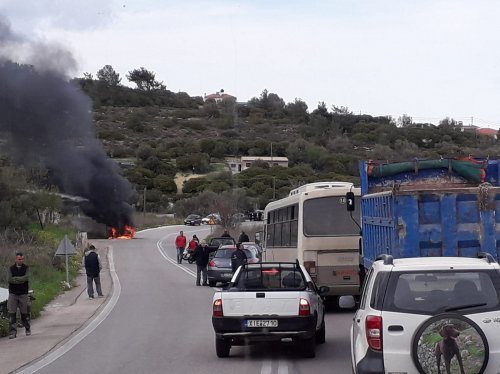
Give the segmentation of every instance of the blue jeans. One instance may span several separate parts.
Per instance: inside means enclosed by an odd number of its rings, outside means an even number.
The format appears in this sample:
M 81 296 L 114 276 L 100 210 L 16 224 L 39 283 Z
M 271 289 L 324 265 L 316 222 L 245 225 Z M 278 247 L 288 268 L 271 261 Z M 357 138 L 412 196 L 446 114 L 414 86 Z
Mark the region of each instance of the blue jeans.
M 197 265 L 197 273 L 196 284 L 199 285 L 200 285 L 200 281 L 201 275 L 202 273 L 203 283 L 203 284 L 207 284 L 207 265 L 203 266 Z

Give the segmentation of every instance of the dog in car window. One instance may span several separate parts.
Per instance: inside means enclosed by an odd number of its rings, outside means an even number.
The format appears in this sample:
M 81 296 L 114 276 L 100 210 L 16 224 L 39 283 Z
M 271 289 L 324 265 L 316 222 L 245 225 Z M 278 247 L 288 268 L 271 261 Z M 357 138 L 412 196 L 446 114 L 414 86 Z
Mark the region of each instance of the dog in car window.
M 451 370 L 450 367 L 452 358 L 456 357 L 459 364 L 461 374 L 465 374 L 461 355 L 460 350 L 457 343 L 457 338 L 460 334 L 453 324 L 445 324 L 438 333 L 444 338 L 436 344 L 435 349 L 435 353 L 437 365 L 437 373 L 441 374 L 441 358 L 442 356 L 445 366 L 446 370 L 446 374 L 451 374 Z

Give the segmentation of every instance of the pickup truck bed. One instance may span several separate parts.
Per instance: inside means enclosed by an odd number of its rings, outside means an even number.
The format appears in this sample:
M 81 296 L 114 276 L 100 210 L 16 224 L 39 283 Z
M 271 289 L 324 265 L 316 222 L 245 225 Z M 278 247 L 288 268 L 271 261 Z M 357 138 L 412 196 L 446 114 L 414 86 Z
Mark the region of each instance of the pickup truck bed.
M 294 341 L 304 356 L 309 357 L 315 357 L 315 343 L 323 343 L 325 339 L 324 308 L 322 300 L 318 290 L 307 272 L 301 265 L 294 263 L 260 263 L 245 265 L 239 268 L 233 277 L 227 290 L 214 293 L 213 301 L 213 311 L 212 322 L 216 337 L 216 352 L 219 357 L 228 357 L 231 346 L 251 344 L 264 341 Z

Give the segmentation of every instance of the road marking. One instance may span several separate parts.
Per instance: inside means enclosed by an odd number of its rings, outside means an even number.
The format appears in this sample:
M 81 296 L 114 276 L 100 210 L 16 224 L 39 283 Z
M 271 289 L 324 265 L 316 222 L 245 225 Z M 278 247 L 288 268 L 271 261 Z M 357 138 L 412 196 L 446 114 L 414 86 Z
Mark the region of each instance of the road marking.
M 109 269 L 113 285 L 113 293 L 109 301 L 98 315 L 84 328 L 80 332 L 73 336 L 65 343 L 54 351 L 32 365 L 18 372 L 22 374 L 30 374 L 34 373 L 48 365 L 69 351 L 88 335 L 94 331 L 108 316 L 116 305 L 121 293 L 121 285 L 115 270 L 113 255 L 113 247 L 109 246 L 108 258 L 109 264 Z
M 157 243 L 157 247 L 160 253 L 164 258 L 175 266 L 184 271 L 190 275 L 196 278 L 196 273 L 190 269 L 177 263 L 177 259 L 172 259 L 166 252 L 165 248 L 163 248 L 162 243 L 165 240 L 169 237 L 174 235 L 178 235 L 175 232 L 174 234 L 170 234 L 160 239 Z
M 279 374 L 288 374 L 288 364 L 287 362 L 283 360 L 279 360 L 278 373 Z
M 270 360 L 264 360 L 262 365 L 261 374 L 271 374 L 272 372 L 272 361 Z

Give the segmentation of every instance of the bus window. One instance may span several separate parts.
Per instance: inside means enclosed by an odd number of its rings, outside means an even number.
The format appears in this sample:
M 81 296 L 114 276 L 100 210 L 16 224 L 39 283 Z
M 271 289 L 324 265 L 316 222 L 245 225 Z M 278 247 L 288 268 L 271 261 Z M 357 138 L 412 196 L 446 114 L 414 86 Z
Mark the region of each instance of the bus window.
M 303 216 L 304 235 L 309 236 L 355 235 L 359 235 L 359 228 L 350 217 L 350 215 L 345 206 L 345 196 L 332 196 L 306 200 L 304 204 Z

